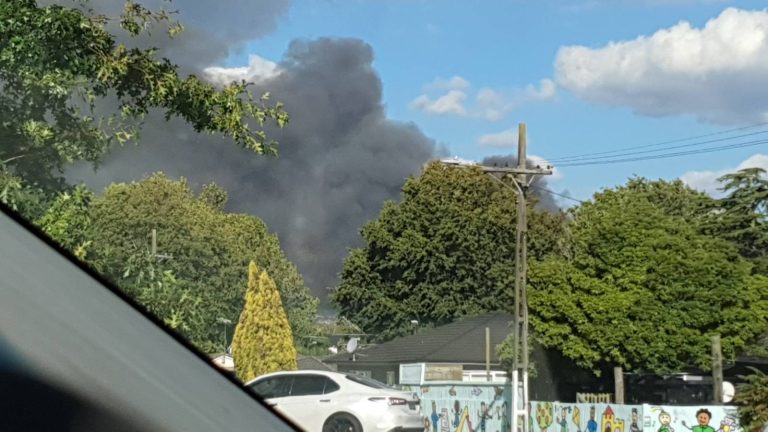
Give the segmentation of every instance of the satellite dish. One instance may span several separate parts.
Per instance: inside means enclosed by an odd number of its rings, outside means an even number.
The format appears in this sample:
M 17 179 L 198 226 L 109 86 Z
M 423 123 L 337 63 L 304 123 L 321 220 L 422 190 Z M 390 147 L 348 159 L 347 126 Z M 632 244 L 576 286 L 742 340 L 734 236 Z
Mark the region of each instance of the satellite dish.
M 723 381 L 722 386 L 722 399 L 723 403 L 728 403 L 732 401 L 734 397 L 735 393 L 735 388 L 732 383 L 727 381 Z
M 358 338 L 354 337 L 352 338 L 350 338 L 350 339 L 346 345 L 346 351 L 349 353 L 354 353 L 358 346 Z

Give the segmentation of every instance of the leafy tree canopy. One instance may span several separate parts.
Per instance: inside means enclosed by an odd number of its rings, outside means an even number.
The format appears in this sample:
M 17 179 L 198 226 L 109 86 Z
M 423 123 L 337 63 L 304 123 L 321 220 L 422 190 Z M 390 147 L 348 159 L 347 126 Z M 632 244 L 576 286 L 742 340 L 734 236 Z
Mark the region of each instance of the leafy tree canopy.
M 366 243 L 366 247 L 352 250 L 345 261 L 340 284 L 332 295 L 332 300 L 338 307 L 341 315 L 358 325 L 366 332 L 387 339 L 414 331 L 412 319 L 425 326 L 445 324 L 458 317 L 496 310 L 509 310 L 513 301 L 516 201 L 515 192 L 498 184 L 477 168 L 456 168 L 433 163 L 428 165 L 420 176 L 408 179 L 403 187 L 401 203 L 386 202 L 378 218 L 365 226 L 361 233 Z M 548 213 L 530 209 L 530 239 L 531 259 L 542 258 L 562 246 L 564 215 Z
M 750 368 L 752 373 L 742 378 L 745 382 L 737 387 L 737 391 L 734 398 L 734 403 L 738 404 L 738 409 L 740 424 L 745 431 L 752 432 L 762 432 L 768 424 L 768 375 L 754 368 Z
M 547 347 L 555 347 L 582 366 L 597 369 L 604 364 L 617 364 L 631 370 L 674 371 L 690 366 L 709 367 L 710 335 L 722 335 L 724 355 L 731 358 L 768 328 L 768 278 L 751 275 L 751 265 L 740 256 L 736 247 L 724 239 L 703 234 L 694 220 L 697 213 L 685 209 L 696 209 L 704 198 L 691 191 L 669 192 L 680 188 L 680 184 L 634 179 L 628 185 L 596 194 L 593 200 L 574 209 L 570 229 L 573 248 L 569 257 L 552 256 L 540 263 L 531 262 L 530 295 L 531 321 L 538 339 Z M 686 197 L 694 202 L 675 202 Z
M 271 274 L 283 298 L 288 317 L 298 338 L 312 334 L 318 302 L 310 293 L 294 265 L 286 259 L 274 234 L 269 233 L 261 220 L 250 215 L 226 213 L 220 209 L 221 199 L 210 202 L 210 195 L 221 197 L 226 194 L 215 186 L 206 186 L 201 196 L 195 196 L 184 180 L 173 181 L 161 174 L 155 174 L 139 182 L 112 185 L 100 196 L 92 198 L 88 213 L 91 226 L 87 238 L 92 241 L 87 250 L 87 260 L 109 278 L 136 296 L 162 281 L 162 275 L 169 272 L 184 291 L 199 298 L 205 313 L 186 334 L 206 351 L 223 350 L 221 324 L 216 324 L 219 317 L 235 322 L 242 309 L 245 287 L 245 271 L 251 259 Z M 157 257 L 151 257 L 151 237 L 153 228 L 157 234 Z
M 718 180 L 722 185 L 721 190 L 726 193 L 725 197 L 718 201 L 716 210 L 709 214 L 709 224 L 706 230 L 736 243 L 739 247 L 740 253 L 755 263 L 755 273 L 768 275 L 768 176 L 765 170 L 758 168 L 749 168 L 722 176 Z
M 82 2 L 80 7 L 38 6 L 35 0 L 16 0 L 0 2 L 0 140 L 0 164 L 27 181 L 29 185 L 54 186 L 62 181 L 58 175 L 66 163 L 78 160 L 97 162 L 111 143 L 136 140 L 142 117 L 152 109 L 162 110 L 167 116 L 184 118 L 195 130 L 224 134 L 255 153 L 274 152 L 274 143 L 267 138 L 263 127 L 269 120 L 282 127 L 288 119 L 280 105 L 267 105 L 267 95 L 257 100 L 249 93 L 246 82 L 235 83 L 220 90 L 194 76 L 181 77 L 171 60 L 156 57 L 156 49 L 129 48 L 119 43 L 107 29 L 108 24 L 115 21 L 130 35 L 138 35 L 159 22 L 170 22 L 170 15 L 164 12 L 153 12 L 132 1 L 128 0 L 120 17 L 108 17 L 95 14 L 84 7 L 88 2 Z M 116 101 L 117 107 L 115 115 L 101 115 L 96 102 Z M 178 23 L 169 23 L 168 34 L 174 36 L 182 29 Z

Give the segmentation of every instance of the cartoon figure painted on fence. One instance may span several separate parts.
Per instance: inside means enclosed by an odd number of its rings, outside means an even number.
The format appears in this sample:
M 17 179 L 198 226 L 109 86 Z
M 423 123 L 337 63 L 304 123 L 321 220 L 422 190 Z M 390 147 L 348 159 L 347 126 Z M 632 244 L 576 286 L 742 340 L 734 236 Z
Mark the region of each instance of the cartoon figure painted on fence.
M 709 425 L 712 415 L 710 411 L 705 408 L 700 408 L 696 413 L 696 419 L 697 423 L 694 427 L 690 427 L 683 420 L 682 425 L 689 430 L 693 432 L 715 432 L 715 429 Z
M 560 427 L 560 432 L 568 432 L 567 421 L 567 412 L 571 409 L 563 405 L 560 409 L 560 413 L 556 419 L 556 425 L 557 423 Z
M 433 432 L 437 432 L 438 428 L 438 424 L 440 419 L 440 417 L 437 412 L 436 404 L 437 403 L 433 401 L 431 404 L 432 411 L 430 417 L 432 425 L 432 430 Z
M 553 406 L 552 402 L 540 402 L 537 404 L 536 415 L 536 421 L 538 425 L 541 432 L 547 432 L 547 428 L 552 425 L 554 417 L 553 414 Z
M 507 412 L 509 408 L 507 403 L 505 400 L 500 407 L 497 406 L 496 412 L 497 416 L 497 420 L 500 420 L 501 426 L 501 431 L 510 431 L 511 427 L 510 420 Z M 723 432 L 722 430 L 718 432 Z M 529 432 L 533 432 L 532 430 Z
M 638 409 L 636 408 L 632 408 L 631 415 L 631 424 L 630 422 L 629 432 L 639 432 L 641 431 L 640 427 L 638 423 L 638 416 L 639 418 Z
M 641 412 L 645 412 L 645 426 L 642 432 L 685 432 L 731 432 L 739 432 L 736 407 L 728 406 L 708 406 L 704 407 L 682 406 L 654 406 L 644 405 Z M 695 418 L 695 422 L 690 421 Z
M 493 418 L 493 415 L 489 414 L 488 411 L 489 406 L 484 402 L 480 402 L 480 411 L 477 412 L 478 420 L 477 422 L 480 426 L 480 432 L 485 432 L 485 421 Z
M 658 417 L 660 426 L 657 432 L 674 432 L 674 428 L 671 426 L 672 416 L 667 412 L 662 409 Z
M 441 409 L 440 420 L 440 432 L 448 432 L 451 430 L 448 410 L 447 408 L 443 408 Z
M 455 400 L 452 412 L 454 416 L 454 421 L 453 419 L 452 426 L 455 428 L 457 428 L 459 424 L 460 420 L 461 414 L 460 402 L 457 400 Z
M 577 406 L 573 406 L 572 421 L 575 426 L 576 426 L 577 430 L 577 432 L 582 432 L 581 427 L 581 411 L 579 407 Z
M 589 413 L 589 419 L 587 423 L 587 432 L 597 432 L 597 423 L 595 419 L 595 414 L 596 410 L 594 405 L 590 407 Z
M 726 417 L 720 422 L 720 426 L 717 432 L 734 432 L 738 427 L 736 420 L 732 417 Z

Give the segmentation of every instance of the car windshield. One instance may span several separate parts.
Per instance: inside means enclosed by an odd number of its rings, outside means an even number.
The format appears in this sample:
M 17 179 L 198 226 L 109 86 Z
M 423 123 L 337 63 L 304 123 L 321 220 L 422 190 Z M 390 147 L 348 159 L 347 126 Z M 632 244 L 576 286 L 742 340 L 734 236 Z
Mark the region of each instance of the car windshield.
M 483 424 L 486 430 L 626 432 L 633 418 L 657 432 L 686 431 L 699 416 L 724 432 L 757 429 L 737 421 L 735 404 L 761 400 L 768 370 L 768 11 L 765 0 L 490 0 L 479 2 L 452 0 L 0 0 L 0 203 L 90 269 L 240 384 L 277 372 L 330 371 L 372 388 L 402 388 L 419 396 L 431 426 Z M 296 387 L 314 396 L 321 382 L 307 380 Z M 281 395 L 294 383 L 271 383 L 266 391 Z M 680 407 L 709 407 L 709 415 Z

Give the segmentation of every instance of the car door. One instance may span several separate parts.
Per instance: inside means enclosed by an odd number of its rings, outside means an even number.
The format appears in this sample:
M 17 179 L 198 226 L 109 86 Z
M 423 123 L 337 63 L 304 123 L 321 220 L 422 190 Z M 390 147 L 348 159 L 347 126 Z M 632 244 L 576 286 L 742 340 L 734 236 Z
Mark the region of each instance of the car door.
M 294 375 L 290 396 L 282 403 L 287 414 L 309 432 L 320 431 L 323 423 L 328 416 L 338 410 L 337 396 L 340 388 L 334 381 L 325 375 L 308 373 Z

